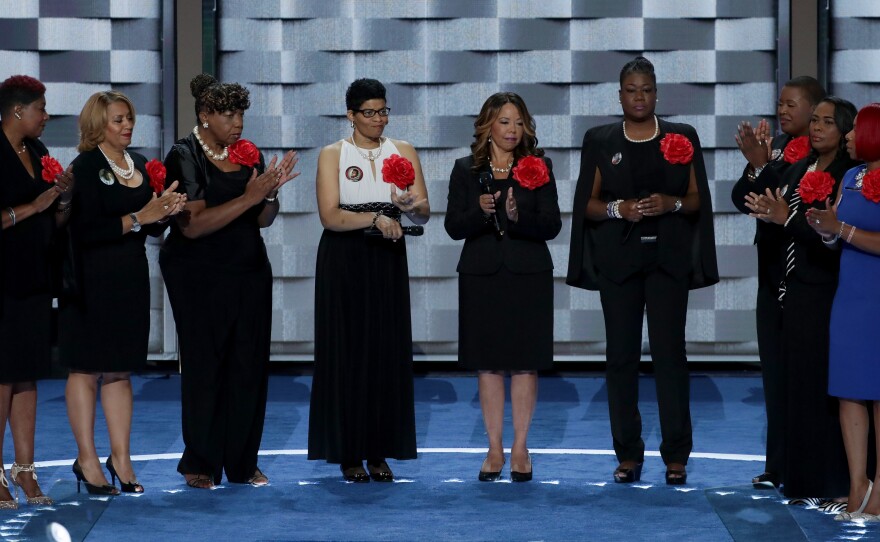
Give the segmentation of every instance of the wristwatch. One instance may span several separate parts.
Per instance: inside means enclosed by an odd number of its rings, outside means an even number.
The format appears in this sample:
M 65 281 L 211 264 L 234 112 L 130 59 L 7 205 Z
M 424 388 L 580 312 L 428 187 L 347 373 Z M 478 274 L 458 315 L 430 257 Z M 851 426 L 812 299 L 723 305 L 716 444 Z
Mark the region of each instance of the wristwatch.
M 138 220 L 135 213 L 130 213 L 129 216 L 132 222 L 131 231 L 136 233 L 140 231 L 141 229 L 141 225 Z
M 672 211 L 673 213 L 676 212 L 680 211 L 682 207 L 682 201 L 681 199 L 677 199 L 674 203 L 674 208 Z

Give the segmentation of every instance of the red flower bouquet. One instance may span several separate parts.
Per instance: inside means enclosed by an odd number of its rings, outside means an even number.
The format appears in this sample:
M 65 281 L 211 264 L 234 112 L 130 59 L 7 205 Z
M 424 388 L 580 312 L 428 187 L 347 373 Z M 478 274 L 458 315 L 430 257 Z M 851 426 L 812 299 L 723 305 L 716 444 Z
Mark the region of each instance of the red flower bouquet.
M 149 177 L 149 183 L 154 192 L 158 195 L 162 193 L 164 189 L 166 176 L 166 169 L 162 162 L 156 159 L 152 159 L 146 163 L 145 168 Z
M 801 200 L 806 203 L 811 203 L 824 200 L 831 195 L 834 185 L 834 179 L 828 172 L 813 171 L 807 173 L 802 177 L 797 190 L 801 197 Z
M 381 170 L 384 182 L 393 184 L 401 190 L 405 190 L 410 186 L 414 184 L 415 174 L 414 168 L 412 164 L 408 159 L 397 154 L 391 154 L 383 163 Z
M 801 136 L 793 139 L 787 144 L 783 152 L 783 157 L 786 162 L 790 163 L 794 163 L 802 159 L 807 157 L 811 149 L 808 136 Z
M 231 163 L 242 165 L 249 167 L 254 167 L 259 161 L 259 150 L 253 143 L 245 139 L 239 139 L 227 148 L 228 152 L 228 158 Z
M 667 133 L 660 142 L 660 149 L 668 163 L 685 165 L 690 163 L 693 157 L 694 149 L 692 144 L 686 136 L 675 133 Z
M 549 171 L 544 160 L 537 156 L 531 155 L 520 159 L 517 164 L 512 170 L 513 178 L 525 189 L 533 190 L 548 183 L 550 179 L 549 176 Z
M 60 163 L 54 158 L 48 155 L 44 155 L 40 160 L 42 167 L 42 173 L 41 175 L 43 180 L 48 183 L 52 183 L 55 181 L 55 177 L 64 171 Z
M 863 178 L 862 191 L 862 195 L 867 199 L 875 203 L 880 203 L 880 170 L 874 170 L 872 171 L 866 172 Z

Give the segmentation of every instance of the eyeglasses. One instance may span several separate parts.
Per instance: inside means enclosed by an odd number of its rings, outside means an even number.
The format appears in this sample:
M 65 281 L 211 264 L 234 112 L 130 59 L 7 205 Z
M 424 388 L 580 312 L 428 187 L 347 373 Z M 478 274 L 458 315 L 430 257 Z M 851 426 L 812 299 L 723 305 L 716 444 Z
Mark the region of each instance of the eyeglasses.
M 351 110 L 357 113 L 361 113 L 364 117 L 369 118 L 374 117 L 377 113 L 383 117 L 387 117 L 391 111 L 391 107 L 385 107 L 377 110 L 375 109 L 357 109 Z

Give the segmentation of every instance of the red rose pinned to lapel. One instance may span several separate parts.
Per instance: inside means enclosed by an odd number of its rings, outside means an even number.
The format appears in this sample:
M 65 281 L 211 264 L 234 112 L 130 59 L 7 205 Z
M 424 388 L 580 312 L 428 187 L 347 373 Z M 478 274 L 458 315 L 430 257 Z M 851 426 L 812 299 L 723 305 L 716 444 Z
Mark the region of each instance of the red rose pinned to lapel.
M 148 174 L 150 186 L 157 195 L 163 193 L 166 176 L 166 169 L 163 163 L 156 159 L 152 159 L 146 163 L 145 168 Z
M 401 190 L 407 190 L 408 187 L 414 184 L 415 174 L 414 168 L 412 164 L 408 159 L 397 154 L 393 154 L 384 160 L 381 170 L 384 182 L 393 184 Z
M 801 197 L 801 200 L 806 203 L 812 203 L 818 201 L 824 201 L 832 192 L 834 184 L 834 179 L 828 172 L 813 171 L 805 174 L 801 180 L 797 190 Z
M 862 191 L 862 195 L 867 199 L 875 203 L 880 203 L 880 170 L 874 170 L 866 173 L 863 178 Z
M 248 167 L 254 167 L 259 161 L 259 150 L 253 143 L 246 139 L 239 139 L 227 148 L 228 152 L 228 158 L 231 163 L 242 165 Z
M 684 165 L 688 164 L 692 161 L 694 150 L 693 145 L 687 137 L 681 134 L 673 133 L 667 133 L 660 142 L 660 148 L 665 159 L 671 164 L 679 164 Z
M 549 171 L 544 160 L 538 156 L 530 155 L 519 160 L 517 164 L 512 170 L 513 178 L 525 189 L 533 190 L 548 183 L 550 179 L 549 176 Z
M 793 139 L 787 144 L 783 152 L 783 157 L 786 162 L 790 163 L 794 163 L 802 159 L 807 157 L 811 149 L 808 136 L 801 136 Z
M 48 183 L 52 183 L 55 181 L 55 177 L 64 171 L 60 163 L 54 158 L 48 155 L 46 155 L 41 157 L 40 161 L 42 166 L 42 171 L 41 176 L 44 181 Z

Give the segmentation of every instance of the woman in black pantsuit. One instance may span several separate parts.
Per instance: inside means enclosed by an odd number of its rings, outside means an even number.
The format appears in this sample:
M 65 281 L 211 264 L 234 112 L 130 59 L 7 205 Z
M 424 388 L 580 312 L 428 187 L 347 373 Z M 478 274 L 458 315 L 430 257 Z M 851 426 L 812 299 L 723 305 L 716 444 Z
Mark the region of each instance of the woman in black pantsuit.
M 778 256 L 787 238 L 781 226 L 764 220 L 756 220 L 755 244 L 757 249 L 758 283 L 756 306 L 756 329 L 767 420 L 765 465 L 762 473 L 752 478 L 752 483 L 757 485 L 770 484 L 777 486 L 781 483 L 784 466 L 784 433 L 785 389 L 781 358 L 782 312 L 778 299 L 778 285 L 782 279 L 784 266 Z M 794 139 L 807 137 L 809 130 L 810 118 L 814 107 L 825 95 L 825 90 L 815 78 L 801 75 L 790 80 L 782 88 L 777 104 L 777 117 L 781 133 L 771 138 L 769 123 L 763 119 L 754 130 L 747 121 L 739 125 L 736 141 L 744 156 L 749 162 L 731 192 L 732 202 L 741 213 L 751 214 L 745 197 L 752 191 L 762 195 L 767 188 L 776 189 L 782 176 L 794 160 L 791 150 L 786 155 L 785 150 Z
M 190 487 L 206 489 L 220 483 L 224 469 L 229 482 L 267 485 L 268 479 L 257 466 L 257 456 L 262 435 L 267 393 L 272 300 L 272 271 L 259 229 L 271 226 L 279 210 L 278 189 L 295 176 L 296 153 L 289 151 L 279 163 L 275 156 L 267 167 L 258 149 L 242 138 L 244 112 L 250 107 L 249 92 L 242 85 L 220 83 L 204 73 L 190 82 L 198 123 L 191 134 L 176 143 L 166 157 L 167 180 L 178 179 L 188 199 L 184 212 L 172 224 L 171 232 L 160 252 L 160 264 L 172 307 L 180 345 L 182 420 L 185 449 L 177 468 Z
M 50 286 L 51 268 L 50 248 L 54 242 L 56 230 L 67 222 L 71 206 L 73 179 L 69 171 L 54 175 L 41 164 L 48 156 L 48 150 L 39 138 L 50 116 L 46 113 L 45 85 L 30 76 L 18 75 L 6 79 L 0 86 L 0 110 L 2 129 L 0 137 L 0 210 L 3 244 L 0 248 L 0 359 L 0 510 L 18 508 L 11 492 L 13 486 L 22 487 L 27 504 L 47 505 L 53 501 L 40 490 L 34 464 L 34 441 L 37 399 L 36 379 L 48 377 L 51 355 L 50 347 L 52 294 Z M 7 480 L 3 470 L 2 449 L 8 419 L 16 455 Z
M 638 368 L 641 352 L 641 330 L 643 315 L 647 308 L 648 330 L 656 377 L 662 440 L 659 451 L 667 467 L 665 478 L 668 484 L 686 483 L 686 464 L 693 444 L 689 407 L 689 383 L 685 346 L 685 324 L 689 289 L 711 285 L 718 281 L 713 232 L 711 202 L 699 140 L 692 126 L 661 121 L 654 113 L 657 96 L 656 79 L 651 62 L 639 56 L 621 69 L 619 94 L 625 121 L 593 128 L 584 137 L 581 165 L 573 209 L 571 251 L 567 282 L 573 286 L 600 291 L 607 336 L 607 360 L 606 375 L 613 442 L 619 465 L 614 472 L 615 482 L 633 482 L 640 478 L 644 449 L 638 405 Z
M 68 417 L 79 450 L 72 469 L 78 481 L 84 482 L 89 493 L 117 494 L 116 488 L 108 483 L 101 468 L 94 440 L 95 410 L 99 387 L 110 439 L 110 453 L 106 465 L 112 479 L 119 477 L 122 491 L 143 493 L 143 486 L 138 484 L 130 458 L 130 439 L 133 403 L 130 373 L 143 368 L 146 363 L 150 324 L 150 289 L 145 245 L 146 235 L 160 236 L 167 218 L 183 209 L 184 198 L 171 189 L 157 198 L 147 173 L 145 156 L 128 152 L 135 123 L 135 109 L 129 98 L 119 92 L 107 91 L 93 94 L 83 107 L 79 120 L 81 154 L 72 163 L 74 175 L 80 180 L 76 188 L 70 225 L 72 256 L 77 288 L 60 299 L 59 342 L 62 363 L 70 369 L 65 393 Z
M 489 451 L 479 473 L 480 481 L 493 481 L 499 478 L 504 462 L 502 435 L 505 402 L 504 373 L 510 371 L 514 437 L 511 453 L 511 480 L 526 481 L 532 479 L 532 466 L 527 445 L 527 435 L 535 407 L 537 392 L 537 370 L 551 368 L 553 356 L 553 264 L 546 242 L 556 237 L 562 227 L 551 163 L 537 146 L 534 121 L 521 97 L 511 92 L 501 92 L 488 97 L 474 123 L 475 131 L 471 155 L 457 160 L 451 173 L 445 227 L 452 239 L 465 241 L 458 267 L 459 277 L 459 360 L 466 368 L 477 371 L 481 407 L 489 442 Z M 503 212 L 496 212 L 496 202 L 503 204 Z M 484 194 L 481 184 L 492 185 Z M 503 235 L 495 228 L 496 220 Z

